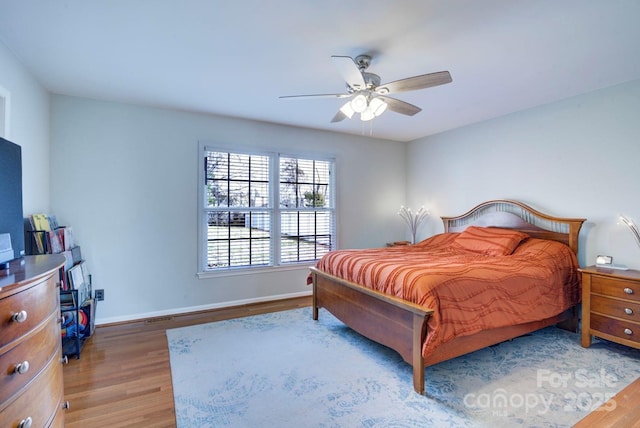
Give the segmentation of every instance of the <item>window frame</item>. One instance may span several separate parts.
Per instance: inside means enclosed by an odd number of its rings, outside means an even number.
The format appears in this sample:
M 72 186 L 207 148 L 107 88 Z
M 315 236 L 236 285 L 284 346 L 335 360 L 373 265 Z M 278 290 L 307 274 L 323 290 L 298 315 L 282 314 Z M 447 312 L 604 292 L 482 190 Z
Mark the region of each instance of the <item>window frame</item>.
M 198 146 L 198 182 L 197 189 L 198 205 L 197 226 L 198 240 L 197 263 L 197 278 L 204 278 L 222 276 L 250 274 L 278 270 L 298 270 L 313 264 L 314 260 L 282 262 L 281 245 L 281 215 L 283 211 L 293 211 L 310 212 L 325 211 L 330 213 L 330 234 L 333 238 L 330 251 L 336 249 L 338 244 L 337 229 L 337 216 L 336 177 L 337 161 L 335 157 L 330 155 L 298 151 L 284 151 L 242 147 L 199 141 Z M 257 265 L 231 266 L 211 269 L 207 267 L 208 248 L 207 229 L 208 214 L 210 210 L 206 203 L 205 180 L 206 176 L 205 165 L 205 153 L 209 151 L 242 154 L 254 156 L 265 156 L 269 158 L 269 199 L 270 203 L 268 207 L 229 207 L 228 211 L 243 211 L 247 210 L 263 212 L 269 212 L 271 216 L 271 233 L 269 245 L 269 263 L 265 265 Z M 328 162 L 330 171 L 329 176 L 329 207 L 299 207 L 295 209 L 280 208 L 280 158 L 291 158 L 295 159 Z

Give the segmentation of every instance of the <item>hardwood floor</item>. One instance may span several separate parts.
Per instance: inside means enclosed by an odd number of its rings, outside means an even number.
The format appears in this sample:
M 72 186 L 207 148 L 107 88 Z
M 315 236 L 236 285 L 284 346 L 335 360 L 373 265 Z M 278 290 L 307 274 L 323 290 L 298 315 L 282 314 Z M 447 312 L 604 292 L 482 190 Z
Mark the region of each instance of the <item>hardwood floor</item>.
M 640 428 L 640 407 L 638 404 L 640 401 L 640 377 L 621 391 L 597 410 L 591 413 L 574 426 L 574 428 L 591 428 L 595 427 L 602 428 Z
M 86 343 L 79 360 L 72 356 L 64 367 L 65 398 L 71 404 L 66 413 L 66 428 L 108 427 L 112 428 L 138 426 L 147 428 L 160 427 L 175 427 L 175 414 L 166 330 L 191 325 L 296 308 L 311 306 L 311 296 L 301 298 L 236 307 L 106 326 L 97 326 L 95 335 Z
M 71 428 L 77 427 L 108 428 L 139 426 L 147 428 L 162 427 L 175 427 L 175 414 L 166 330 L 191 325 L 302 307 L 311 306 L 311 296 L 295 299 L 249 305 L 190 314 L 152 319 L 144 321 L 97 327 L 96 333 L 88 342 L 82 352 L 79 360 L 72 357 L 64 368 L 65 397 L 70 403 L 70 408 L 66 412 L 66 427 Z M 575 426 L 596 427 L 639 427 L 640 378 L 615 397 L 617 407 L 611 412 L 594 412 Z

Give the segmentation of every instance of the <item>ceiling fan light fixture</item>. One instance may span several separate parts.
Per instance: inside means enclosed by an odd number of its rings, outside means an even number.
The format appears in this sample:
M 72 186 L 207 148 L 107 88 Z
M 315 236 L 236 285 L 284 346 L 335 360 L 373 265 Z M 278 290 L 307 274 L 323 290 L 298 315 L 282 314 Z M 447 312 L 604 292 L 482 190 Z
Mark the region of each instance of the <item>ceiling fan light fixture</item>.
M 340 108 L 340 110 L 347 118 L 351 119 L 353 116 L 355 112 L 351 105 L 351 101 L 350 101 L 346 103 Z
M 362 113 L 368 106 L 367 98 L 364 95 L 360 94 L 355 97 L 350 103 L 353 110 L 358 113 Z
M 382 100 L 378 98 L 373 98 L 369 104 L 369 107 L 372 111 L 376 117 L 381 115 L 387 108 L 387 103 Z
M 360 117 L 362 122 L 363 121 L 369 121 L 376 117 L 376 116 L 373 110 L 369 107 L 367 107 L 363 112 L 362 110 Z

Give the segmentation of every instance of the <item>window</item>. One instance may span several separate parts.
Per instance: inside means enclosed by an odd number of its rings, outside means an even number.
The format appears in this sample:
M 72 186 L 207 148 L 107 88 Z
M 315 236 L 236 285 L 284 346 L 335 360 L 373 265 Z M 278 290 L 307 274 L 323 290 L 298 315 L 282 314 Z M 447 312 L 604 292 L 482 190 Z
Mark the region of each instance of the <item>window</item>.
M 200 272 L 212 272 L 240 268 L 290 265 L 297 263 L 314 261 L 335 247 L 335 219 L 333 170 L 335 162 L 325 159 L 303 158 L 267 153 L 232 152 L 201 146 L 201 161 L 204 166 L 200 181 L 201 208 L 200 223 Z

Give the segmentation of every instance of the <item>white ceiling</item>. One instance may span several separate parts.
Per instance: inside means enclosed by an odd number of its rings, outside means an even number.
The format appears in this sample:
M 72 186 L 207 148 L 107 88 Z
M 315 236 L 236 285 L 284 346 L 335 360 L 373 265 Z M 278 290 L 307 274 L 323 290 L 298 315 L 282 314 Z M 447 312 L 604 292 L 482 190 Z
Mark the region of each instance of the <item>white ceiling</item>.
M 263 0 L 0 0 L 0 39 L 41 83 L 53 93 L 202 112 L 402 141 L 406 141 L 628 81 L 640 78 L 640 0 Z M 356 56 L 365 52 L 374 56 L 369 71 L 381 76 L 383 83 L 425 73 L 449 70 L 454 81 L 449 84 L 395 96 L 424 109 L 413 118 L 388 111 L 367 124 L 353 119 L 334 124 L 329 122 L 344 101 L 337 99 L 280 100 L 279 95 L 345 92 L 344 83 L 331 60 L 332 55 Z

